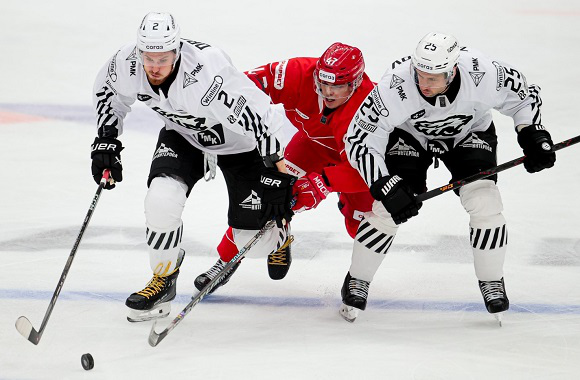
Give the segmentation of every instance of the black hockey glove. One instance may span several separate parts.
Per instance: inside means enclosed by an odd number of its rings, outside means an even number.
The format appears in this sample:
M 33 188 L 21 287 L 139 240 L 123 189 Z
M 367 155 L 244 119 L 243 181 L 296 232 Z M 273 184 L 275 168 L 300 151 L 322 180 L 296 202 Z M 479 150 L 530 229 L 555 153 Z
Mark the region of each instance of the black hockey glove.
M 522 129 L 518 134 L 518 142 L 523 150 L 525 157 L 523 162 L 526 169 L 529 173 L 535 173 L 547 168 L 553 167 L 556 160 L 556 156 L 553 150 L 554 145 L 549 134 L 542 125 L 532 124 Z
M 275 219 L 278 227 L 283 228 L 283 218 L 286 222 L 290 222 L 294 213 L 292 210 L 291 203 L 293 195 L 293 185 L 296 180 L 295 176 L 273 170 L 267 170 L 261 175 L 260 184 L 264 190 L 262 195 L 263 213 L 260 224 L 264 224 L 270 220 Z
M 371 195 L 376 199 L 382 202 L 385 208 L 391 215 L 394 221 L 397 225 L 405 222 L 410 218 L 418 215 L 418 211 L 422 206 L 422 202 L 418 202 L 413 192 L 399 176 L 385 176 L 374 182 L 370 188 Z
M 122 182 L 122 166 L 120 152 L 124 149 L 120 141 L 114 138 L 100 137 L 96 137 L 92 146 L 92 150 L 91 154 L 92 162 L 91 169 L 93 177 L 97 184 L 99 183 L 103 175 L 103 171 L 106 169 L 110 169 L 111 175 L 110 177 L 116 182 Z M 107 184 L 103 187 L 106 189 L 111 189 L 115 187 L 114 183 L 107 182 Z

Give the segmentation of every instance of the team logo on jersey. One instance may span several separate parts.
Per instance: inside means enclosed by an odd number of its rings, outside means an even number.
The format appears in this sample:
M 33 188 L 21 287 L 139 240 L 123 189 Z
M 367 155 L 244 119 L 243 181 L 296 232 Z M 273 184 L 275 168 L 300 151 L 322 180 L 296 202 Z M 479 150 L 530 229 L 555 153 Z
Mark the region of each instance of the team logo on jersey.
M 473 80 L 476 87 L 479 85 L 482 79 L 485 74 L 485 72 L 469 72 L 469 73 Z
M 172 122 L 184 128 L 196 131 L 202 131 L 207 129 L 207 126 L 205 124 L 207 118 L 201 117 L 197 117 L 190 115 L 181 115 L 165 111 L 159 107 L 153 106 L 150 108 L 163 117 Z
M 399 139 L 395 144 L 387 153 L 387 155 L 396 156 L 419 157 L 419 153 L 416 149 L 409 145 L 405 143 L 403 139 L 399 137 Z
M 169 147 L 168 147 L 163 143 L 161 143 L 159 147 L 154 154 L 153 159 L 154 160 L 160 158 L 167 157 L 174 158 L 178 158 L 178 156 L 175 152 L 174 150 Z
M 135 47 L 130 54 L 126 59 L 128 61 L 136 61 L 137 59 L 136 47 Z
M 198 82 L 198 81 L 195 77 L 195 75 L 201 71 L 203 67 L 204 66 L 198 63 L 196 67 L 189 73 L 184 71 L 184 75 L 183 88 L 189 87 L 188 86 Z
M 472 133 L 468 138 L 461 142 L 458 146 L 466 148 L 479 149 L 483 149 L 492 152 L 492 147 L 485 141 L 479 138 L 476 134 Z
M 201 104 L 204 106 L 208 106 L 215 98 L 220 90 L 223 83 L 223 78 L 220 76 L 215 76 L 212 83 L 209 88 L 204 95 L 201 100 Z
M 215 146 L 224 144 L 225 138 L 222 125 L 218 124 L 211 128 L 201 132 L 197 134 L 197 138 L 199 143 L 203 146 L 207 147 L 211 146 Z
M 426 112 L 425 109 L 423 109 L 411 115 L 411 119 L 415 120 L 420 118 L 424 116 Z
M 415 123 L 414 126 L 419 132 L 427 136 L 434 137 L 450 137 L 458 135 L 461 131 L 463 126 L 467 125 L 474 117 L 471 115 L 453 115 L 443 120 L 437 121 L 420 121 Z
M 238 205 L 245 209 L 256 210 L 260 210 L 262 207 L 261 199 L 254 190 L 251 190 L 251 194 Z
M 108 75 L 113 82 L 116 82 L 117 78 L 116 67 L 116 59 L 119 52 L 118 50 L 117 52 L 113 57 L 110 62 L 108 68 Z
M 288 63 L 288 59 L 283 61 L 279 62 L 277 66 L 276 65 L 274 80 L 274 88 L 281 90 L 284 88 L 285 71 Z
M 390 84 L 390 89 L 394 89 L 393 88 L 398 86 L 404 82 L 404 80 L 400 77 L 394 74 L 393 73 Z
M 453 141 L 454 140 L 451 139 L 447 140 L 432 140 L 427 143 L 427 150 L 437 155 L 442 155 L 446 153 L 450 150 L 450 148 L 449 144 L 453 145 Z M 436 164 L 435 168 L 436 166 L 437 168 L 437 162 Z

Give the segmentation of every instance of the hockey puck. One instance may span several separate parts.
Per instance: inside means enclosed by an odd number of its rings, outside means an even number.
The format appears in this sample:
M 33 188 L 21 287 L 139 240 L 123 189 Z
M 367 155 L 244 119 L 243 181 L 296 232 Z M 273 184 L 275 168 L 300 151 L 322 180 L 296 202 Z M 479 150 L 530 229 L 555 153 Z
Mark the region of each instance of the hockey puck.
M 89 370 L 91 370 L 94 366 L 94 360 L 91 354 L 90 353 L 86 353 L 81 356 L 81 363 L 84 369 L 88 371 Z

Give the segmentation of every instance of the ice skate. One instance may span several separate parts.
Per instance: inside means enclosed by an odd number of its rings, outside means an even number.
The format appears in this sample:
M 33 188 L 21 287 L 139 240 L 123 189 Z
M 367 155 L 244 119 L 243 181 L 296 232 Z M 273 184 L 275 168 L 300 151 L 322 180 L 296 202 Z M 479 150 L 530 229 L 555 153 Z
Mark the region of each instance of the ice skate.
M 179 274 L 179 267 L 183 261 L 184 251 L 180 250 L 179 264 L 174 272 L 167 276 L 152 275 L 153 277 L 144 289 L 130 295 L 127 299 L 125 303 L 129 310 L 128 321 L 133 322 L 140 322 L 158 318 L 166 317 L 171 311 L 170 301 L 174 299 L 176 295 L 176 281 Z
M 343 304 L 339 311 L 340 315 L 347 321 L 353 323 L 357 317 L 360 310 L 365 310 L 367 302 L 368 292 L 370 284 L 369 282 L 351 277 L 350 273 L 347 273 L 343 285 L 341 292 Z
M 502 326 L 502 314 L 509 309 L 509 300 L 505 290 L 504 279 L 502 278 L 498 281 L 478 281 L 481 292 L 483 296 L 486 308 L 488 312 L 494 315 L 500 326 Z
M 291 252 L 291 244 L 294 239 L 291 234 L 286 241 L 279 249 L 272 253 L 268 255 L 267 266 L 268 264 L 268 273 L 271 279 L 275 280 L 279 280 L 284 278 L 287 274 L 289 270 L 292 261 Z
M 218 258 L 218 261 L 207 271 L 203 273 L 196 278 L 194 282 L 195 287 L 200 291 L 212 280 L 219 274 L 228 263 Z M 236 271 L 240 264 L 238 261 L 220 281 L 218 281 L 208 294 L 210 294 L 220 287 L 224 285 L 228 282 L 235 271 Z

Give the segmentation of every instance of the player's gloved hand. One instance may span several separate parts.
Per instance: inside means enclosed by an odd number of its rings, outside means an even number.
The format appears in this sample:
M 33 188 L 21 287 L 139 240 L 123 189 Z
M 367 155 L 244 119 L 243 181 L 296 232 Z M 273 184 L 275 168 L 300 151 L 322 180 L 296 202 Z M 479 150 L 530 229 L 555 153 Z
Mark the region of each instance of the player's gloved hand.
M 293 211 L 300 212 L 316 208 L 322 200 L 324 200 L 333 190 L 325 182 L 322 176 L 317 173 L 310 173 L 309 175 L 297 179 L 293 189 L 294 197 L 296 201 L 292 208 Z
M 553 166 L 556 160 L 556 156 L 553 150 L 554 145 L 549 134 L 542 125 L 536 124 L 532 124 L 521 129 L 518 133 L 518 142 L 522 149 L 525 155 L 524 162 L 523 162 L 526 169 L 529 173 L 534 173 Z
M 100 183 L 104 169 L 110 169 L 112 181 L 107 183 L 104 187 L 106 189 L 111 189 L 115 187 L 114 182 L 122 182 L 122 166 L 120 153 L 124 148 L 118 139 L 106 137 L 96 137 L 92 145 L 92 150 L 91 154 L 92 162 L 91 169 L 93 177 L 97 184 Z
M 284 224 L 283 220 L 290 222 L 293 215 L 291 204 L 293 195 L 292 193 L 293 185 L 297 178 L 285 173 L 279 172 L 273 169 L 270 169 L 263 172 L 260 179 L 260 184 L 264 190 L 262 195 L 263 213 L 260 223 L 264 224 L 271 219 L 275 219 L 278 227 L 282 228 Z
M 370 188 L 371 195 L 376 199 L 382 202 L 384 206 L 391 216 L 397 225 L 405 222 L 412 217 L 418 215 L 418 211 L 422 206 L 422 202 L 418 202 L 415 195 L 402 178 L 396 175 L 394 176 L 386 176 L 381 178 L 372 184 Z

